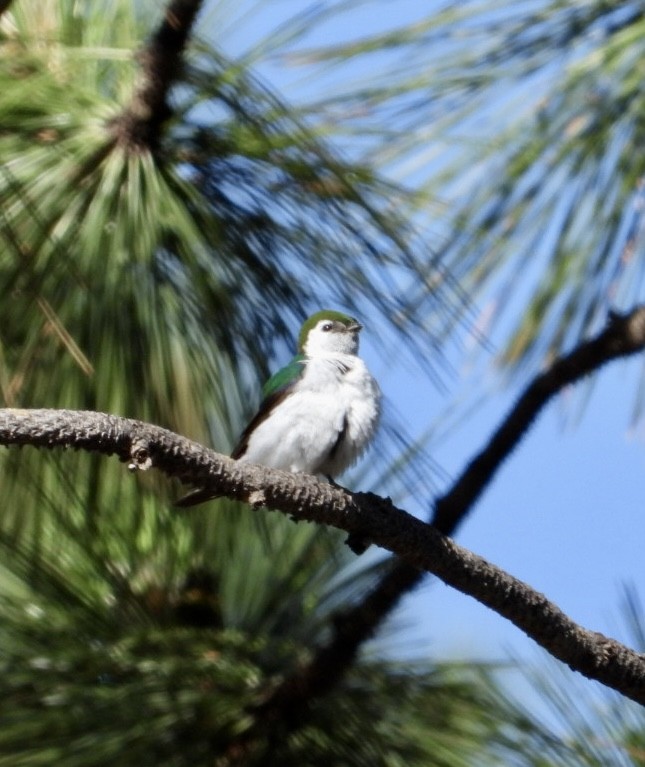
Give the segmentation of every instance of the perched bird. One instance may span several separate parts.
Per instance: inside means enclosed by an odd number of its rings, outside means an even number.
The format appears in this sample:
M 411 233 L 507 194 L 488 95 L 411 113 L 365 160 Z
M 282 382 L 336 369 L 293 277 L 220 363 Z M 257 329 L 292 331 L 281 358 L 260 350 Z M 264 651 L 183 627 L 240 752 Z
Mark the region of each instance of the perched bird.
M 231 456 L 238 460 L 284 470 L 324 476 L 331 480 L 340 474 L 357 460 L 373 438 L 379 420 L 381 394 L 378 385 L 358 355 L 360 325 L 357 320 L 338 311 L 323 310 L 309 317 L 302 326 L 298 342 L 298 353 L 289 364 L 273 375 L 263 387 L 264 398 L 257 413 L 245 429 Z M 218 494 L 204 489 L 197 489 L 178 501 L 176 505 L 186 507 L 214 498 Z

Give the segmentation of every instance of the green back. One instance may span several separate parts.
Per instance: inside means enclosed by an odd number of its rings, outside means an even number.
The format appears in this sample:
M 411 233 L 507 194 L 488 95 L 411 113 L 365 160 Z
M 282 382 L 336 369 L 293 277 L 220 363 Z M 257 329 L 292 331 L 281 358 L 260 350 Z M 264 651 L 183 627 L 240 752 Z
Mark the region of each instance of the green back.
M 263 397 L 265 399 L 273 395 L 280 390 L 288 387 L 303 374 L 303 363 L 306 355 L 298 354 L 284 367 L 279 370 L 272 376 L 268 380 L 263 387 Z

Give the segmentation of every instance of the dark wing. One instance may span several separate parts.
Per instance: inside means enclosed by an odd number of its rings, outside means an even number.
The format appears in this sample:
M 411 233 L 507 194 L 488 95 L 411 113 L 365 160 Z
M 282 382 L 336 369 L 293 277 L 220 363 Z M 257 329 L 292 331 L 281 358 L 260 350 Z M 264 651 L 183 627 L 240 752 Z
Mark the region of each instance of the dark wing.
M 257 426 L 265 420 L 271 413 L 274 407 L 290 395 L 293 385 L 280 390 L 263 400 L 258 411 L 242 433 L 237 444 L 230 454 L 230 458 L 237 459 L 243 456 L 247 449 L 250 436 Z M 197 488 L 173 503 L 176 507 L 184 508 L 196 505 L 218 497 L 217 492 L 203 488 Z
M 262 401 L 258 411 L 246 427 L 240 437 L 237 444 L 231 453 L 231 458 L 238 459 L 243 456 L 247 449 L 249 440 L 251 435 L 258 426 L 271 415 L 275 407 L 291 395 L 295 382 L 290 385 L 279 390 Z
M 231 458 L 238 459 L 243 456 L 247 449 L 250 436 L 261 423 L 268 418 L 275 408 L 291 394 L 296 384 L 303 374 L 305 359 L 304 355 L 297 355 L 290 363 L 272 376 L 263 387 L 264 398 L 256 414 L 244 430 L 231 454 Z
M 256 414 L 244 430 L 237 444 L 231 453 L 231 458 L 238 459 L 244 455 L 248 446 L 248 442 L 251 434 L 271 413 L 276 406 L 290 395 L 295 385 L 303 374 L 305 359 L 304 355 L 297 355 L 290 363 L 275 374 L 267 381 L 263 388 L 264 398 Z M 176 507 L 184 508 L 196 505 L 218 497 L 218 492 L 202 488 L 197 488 L 175 502 Z
M 337 438 L 329 453 L 328 458 L 333 459 L 338 452 L 346 436 L 349 426 L 348 421 L 347 414 L 345 414 L 342 427 L 338 433 Z

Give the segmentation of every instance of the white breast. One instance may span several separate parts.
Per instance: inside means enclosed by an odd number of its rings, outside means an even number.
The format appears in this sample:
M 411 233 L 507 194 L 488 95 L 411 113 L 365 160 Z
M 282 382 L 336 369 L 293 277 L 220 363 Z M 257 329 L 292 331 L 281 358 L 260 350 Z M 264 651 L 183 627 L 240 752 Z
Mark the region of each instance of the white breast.
M 354 355 L 337 355 L 321 356 L 307 361 L 304 374 L 291 395 L 278 405 L 273 413 L 259 425 L 250 437 L 247 449 L 241 460 L 297 472 L 338 476 L 358 459 L 374 435 L 379 420 L 381 395 L 378 385 L 361 359 Z

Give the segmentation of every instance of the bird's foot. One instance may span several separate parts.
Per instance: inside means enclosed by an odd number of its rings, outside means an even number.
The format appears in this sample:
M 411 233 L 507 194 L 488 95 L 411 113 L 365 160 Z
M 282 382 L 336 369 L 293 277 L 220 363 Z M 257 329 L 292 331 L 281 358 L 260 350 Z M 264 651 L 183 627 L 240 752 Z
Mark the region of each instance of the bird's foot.
M 352 491 L 336 482 L 332 476 L 328 475 L 323 475 L 328 482 L 330 484 L 334 487 L 342 490 L 349 493 L 352 492 Z

